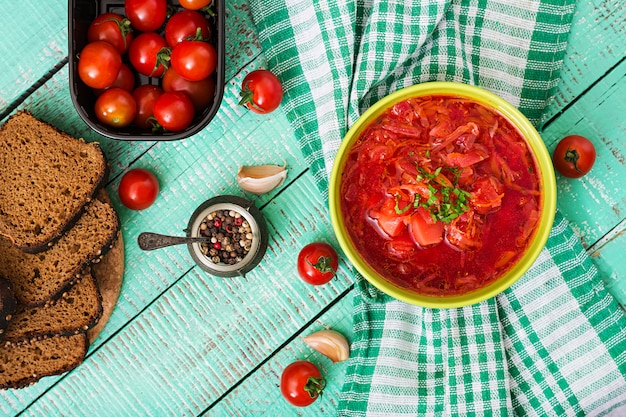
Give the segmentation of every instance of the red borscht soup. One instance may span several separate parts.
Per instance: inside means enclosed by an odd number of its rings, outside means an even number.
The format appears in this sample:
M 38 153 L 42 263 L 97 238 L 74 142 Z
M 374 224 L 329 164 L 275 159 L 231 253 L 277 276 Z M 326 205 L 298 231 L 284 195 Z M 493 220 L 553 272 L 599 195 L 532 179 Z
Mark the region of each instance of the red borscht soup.
M 355 247 L 367 263 L 385 279 L 403 288 L 428 296 L 449 296 L 465 294 L 490 284 L 514 265 L 527 249 L 540 217 L 541 197 L 539 168 L 526 142 L 518 130 L 495 110 L 468 99 L 449 96 L 428 96 L 408 99 L 394 105 L 367 127 L 348 152 L 341 181 L 341 208 L 346 228 Z

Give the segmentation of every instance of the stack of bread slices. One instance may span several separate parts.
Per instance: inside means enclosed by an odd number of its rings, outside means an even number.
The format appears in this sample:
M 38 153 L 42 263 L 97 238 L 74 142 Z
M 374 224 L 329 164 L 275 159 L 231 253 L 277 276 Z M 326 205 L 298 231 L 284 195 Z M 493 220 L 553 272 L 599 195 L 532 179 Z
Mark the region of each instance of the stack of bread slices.
M 19 388 L 32 384 L 44 376 L 61 374 L 78 366 L 84 359 L 89 345 L 87 331 L 97 323 L 102 314 L 102 298 L 91 271 L 91 265 L 99 261 L 113 244 L 120 227 L 118 217 L 102 187 L 107 179 L 108 166 L 100 145 L 74 138 L 35 118 L 29 112 L 21 111 L 11 117 L 0 130 L 0 278 L 1 310 L 11 307 L 11 298 L 16 301 L 13 309 L 4 311 L 5 325 L 0 330 L 0 389 Z

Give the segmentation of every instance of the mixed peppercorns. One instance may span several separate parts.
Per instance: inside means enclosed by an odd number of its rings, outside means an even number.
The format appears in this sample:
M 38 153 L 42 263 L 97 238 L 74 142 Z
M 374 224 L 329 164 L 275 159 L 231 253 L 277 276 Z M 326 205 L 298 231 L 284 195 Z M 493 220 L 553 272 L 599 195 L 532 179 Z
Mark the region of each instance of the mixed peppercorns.
M 217 210 L 208 214 L 202 221 L 200 225 L 200 235 L 203 236 L 211 237 L 210 242 L 200 244 L 202 253 L 215 264 L 233 265 L 242 261 L 251 249 L 253 236 L 251 227 L 249 223 L 239 212 L 232 210 Z

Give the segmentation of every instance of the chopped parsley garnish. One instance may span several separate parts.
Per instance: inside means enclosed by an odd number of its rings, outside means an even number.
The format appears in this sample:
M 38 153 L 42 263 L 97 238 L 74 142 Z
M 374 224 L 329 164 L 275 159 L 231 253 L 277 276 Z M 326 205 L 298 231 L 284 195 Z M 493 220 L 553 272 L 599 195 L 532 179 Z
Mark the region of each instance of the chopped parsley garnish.
M 438 167 L 432 174 L 422 168 L 418 167 L 419 172 L 416 178 L 417 180 L 426 184 L 429 194 L 428 198 L 417 195 L 412 204 L 407 204 L 402 210 L 399 206 L 400 196 L 396 195 L 395 213 L 400 214 L 404 214 L 411 208 L 423 207 L 430 213 L 434 220 L 448 223 L 461 215 L 469 209 L 469 199 L 472 194 L 456 186 L 461 174 L 461 170 L 457 167 Z M 445 169 L 453 173 L 453 177 L 452 181 L 440 173 Z

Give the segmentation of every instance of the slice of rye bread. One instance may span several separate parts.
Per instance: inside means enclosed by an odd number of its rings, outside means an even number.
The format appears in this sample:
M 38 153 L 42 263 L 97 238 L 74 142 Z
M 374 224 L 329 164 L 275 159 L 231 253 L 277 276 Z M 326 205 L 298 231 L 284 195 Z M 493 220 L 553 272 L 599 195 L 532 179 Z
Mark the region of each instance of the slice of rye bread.
M 0 274 L 13 283 L 13 288 L 16 298 L 21 304 L 31 307 L 40 306 L 59 297 L 81 276 L 81 272 L 92 262 L 97 262 L 102 255 L 112 246 L 120 225 L 117 213 L 111 205 L 96 198 L 88 204 L 83 215 L 51 248 L 44 252 L 36 254 L 25 253 L 16 248 L 7 239 L 0 239 Z
M 3 339 L 5 332 L 8 328 L 17 307 L 17 301 L 13 292 L 12 283 L 6 279 L 0 277 L 0 341 Z
M 75 335 L 67 336 L 58 336 L 41 340 L 35 340 L 20 344 L 14 344 L 7 346 L 0 346 L 0 389 L 17 388 L 23 388 L 36 382 L 43 377 L 62 374 L 73 369 L 83 362 L 89 346 L 86 334 L 82 332 Z
M 90 271 L 86 271 L 80 280 L 58 299 L 51 303 L 38 307 L 27 307 L 19 304 L 14 314 L 5 333 L 2 344 L 21 343 L 29 340 L 45 338 L 58 335 L 69 335 L 89 330 L 98 322 L 103 312 L 102 296 Z
M 101 261 L 91 266 L 91 273 L 96 282 L 102 298 L 102 305 L 103 311 L 98 323 L 87 331 L 90 344 L 93 344 L 107 324 L 112 315 L 121 291 L 123 281 L 124 269 L 124 238 L 120 229 L 113 245 L 106 255 L 102 257 Z
M 6 237 L 22 250 L 31 253 L 42 252 L 78 219 L 84 206 L 104 183 L 108 173 L 108 166 L 101 148 L 97 143 L 87 143 L 83 140 L 74 138 L 50 125 L 35 118 L 28 111 L 21 111 L 10 117 L 0 131 L 0 206 L 0 236 Z

